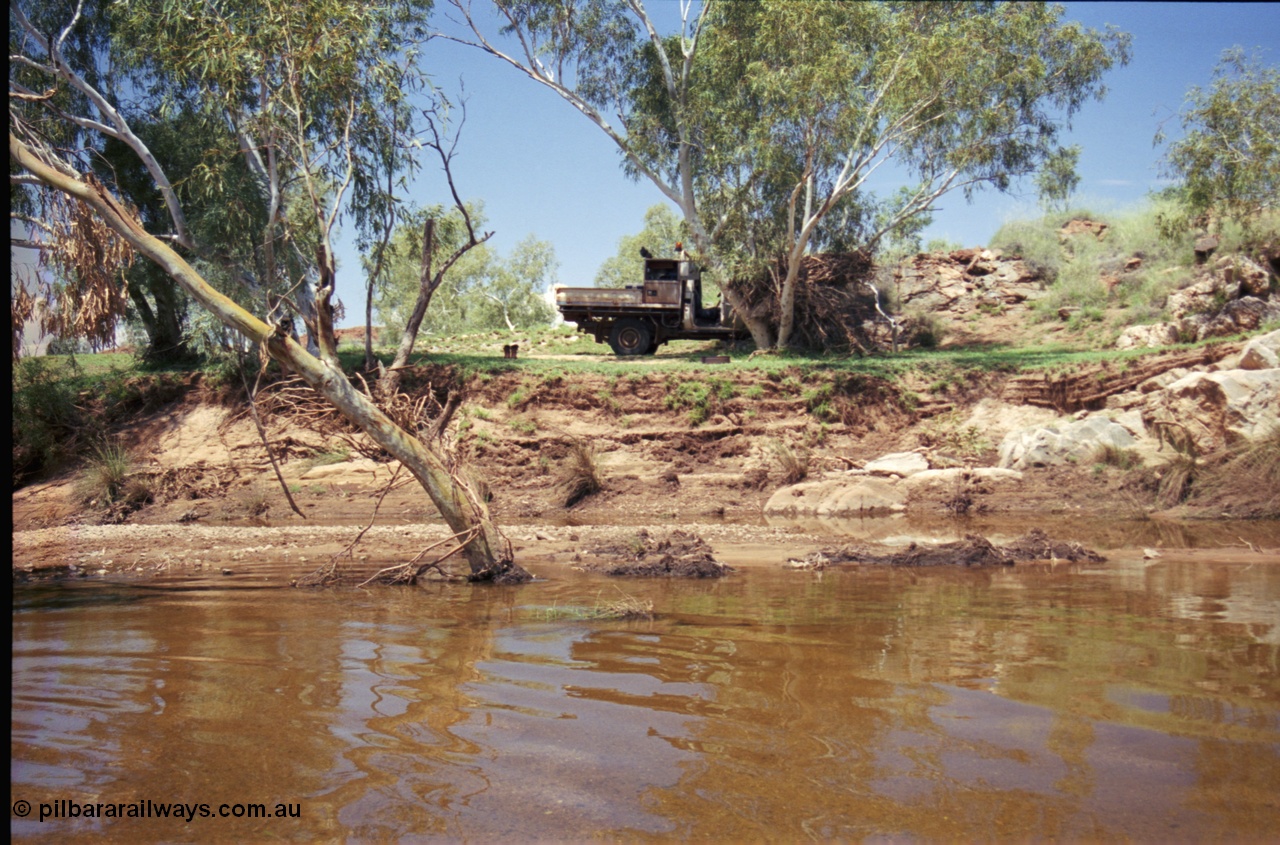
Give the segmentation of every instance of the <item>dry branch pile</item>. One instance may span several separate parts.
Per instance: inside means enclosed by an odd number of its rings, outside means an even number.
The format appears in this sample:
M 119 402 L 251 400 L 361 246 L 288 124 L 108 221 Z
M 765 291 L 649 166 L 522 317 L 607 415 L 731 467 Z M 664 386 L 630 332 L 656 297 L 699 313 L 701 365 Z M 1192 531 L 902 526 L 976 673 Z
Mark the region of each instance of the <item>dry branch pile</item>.
M 646 529 L 640 529 L 630 543 L 608 545 L 587 549 L 586 554 L 623 558 L 619 562 L 608 564 L 591 563 L 580 568 L 613 576 L 719 578 L 731 573 L 733 568 L 714 559 L 711 548 L 702 538 L 676 529 L 663 537 L 652 537 Z
M 791 342 L 794 347 L 818 351 L 867 351 L 876 345 L 863 325 L 877 319 L 875 295 L 870 283 L 873 267 L 871 256 L 864 252 L 850 253 L 824 253 L 805 256 L 802 261 L 796 292 L 794 334 Z M 778 303 L 786 273 L 786 260 L 779 259 L 755 277 L 736 282 L 735 286 L 755 315 L 771 313 L 776 327 Z

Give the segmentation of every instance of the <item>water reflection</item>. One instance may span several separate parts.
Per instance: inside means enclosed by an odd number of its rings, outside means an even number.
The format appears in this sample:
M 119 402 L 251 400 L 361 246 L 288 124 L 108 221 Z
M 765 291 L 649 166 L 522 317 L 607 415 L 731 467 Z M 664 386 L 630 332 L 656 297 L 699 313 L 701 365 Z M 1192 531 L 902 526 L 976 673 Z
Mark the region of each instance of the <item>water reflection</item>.
M 398 591 L 207 591 L 168 593 L 103 583 L 20 588 L 15 601 L 11 767 L 14 800 L 301 802 L 301 819 L 80 819 L 11 821 L 18 838 L 64 841 L 75 836 L 116 841 L 441 838 L 460 839 L 710 838 L 714 840 L 828 838 L 1267 838 L 1278 821 L 1273 789 L 1280 780 L 1279 568 L 1123 562 L 1105 568 L 968 572 L 868 570 L 813 574 L 754 570 L 719 583 L 627 583 L 626 590 L 656 604 L 658 621 L 623 623 L 549 621 L 535 608 L 593 603 L 612 584 L 575 572 L 519 589 L 428 588 Z

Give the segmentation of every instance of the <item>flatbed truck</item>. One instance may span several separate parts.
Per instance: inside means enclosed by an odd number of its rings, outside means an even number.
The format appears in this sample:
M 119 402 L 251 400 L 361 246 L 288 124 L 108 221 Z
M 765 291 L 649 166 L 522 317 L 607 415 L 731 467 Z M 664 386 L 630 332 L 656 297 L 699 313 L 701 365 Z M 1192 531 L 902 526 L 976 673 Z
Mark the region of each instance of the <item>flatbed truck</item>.
M 566 321 L 576 323 L 579 331 L 593 335 L 597 342 L 607 342 L 618 356 L 652 355 L 663 343 L 676 339 L 715 340 L 736 340 L 746 335 L 742 327 L 734 325 L 723 299 L 709 307 L 702 306 L 701 272 L 697 265 L 686 257 L 677 244 L 677 258 L 644 258 L 643 283 L 618 289 L 562 287 L 555 288 L 556 307 Z

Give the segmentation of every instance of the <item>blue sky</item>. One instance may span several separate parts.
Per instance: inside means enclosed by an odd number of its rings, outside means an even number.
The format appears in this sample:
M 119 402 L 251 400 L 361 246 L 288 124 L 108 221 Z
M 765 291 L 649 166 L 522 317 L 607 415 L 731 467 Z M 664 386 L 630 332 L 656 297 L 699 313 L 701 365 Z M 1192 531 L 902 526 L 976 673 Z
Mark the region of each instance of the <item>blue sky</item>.
M 470 48 L 438 40 L 428 46 L 428 67 L 440 86 L 454 92 L 462 79 L 468 99 L 467 120 L 455 165 L 456 182 L 464 198 L 483 200 L 495 248 L 504 254 L 529 233 L 554 244 L 559 262 L 558 283 L 590 285 L 600 263 L 616 252 L 618 238 L 640 230 L 645 209 L 665 200 L 654 185 L 629 181 L 622 172 L 616 147 L 604 134 L 559 97 L 498 60 Z M 1133 36 L 1132 62 L 1108 75 L 1105 101 L 1086 104 L 1063 139 L 1082 146 L 1077 203 L 1103 212 L 1138 202 L 1159 182 L 1158 162 L 1162 151 L 1152 141 L 1163 120 L 1172 138 L 1180 133 L 1177 113 L 1191 85 L 1206 86 L 1222 51 L 1236 45 L 1258 50 L 1269 65 L 1280 60 L 1274 44 L 1280 44 L 1280 3 L 1085 3 L 1066 3 L 1066 17 L 1097 29 L 1112 23 Z M 968 205 L 960 194 L 942 198 L 924 240 L 943 238 L 969 246 L 985 244 L 1006 219 L 1036 214 L 1034 186 L 1028 182 L 1010 196 L 986 191 Z M 346 325 L 359 325 L 363 299 L 358 259 L 348 236 L 343 238 L 339 293 L 347 306 Z M 426 161 L 412 196 L 422 204 L 443 201 L 447 195 L 436 162 Z M 655 17 L 676 15 L 676 0 L 648 0 Z

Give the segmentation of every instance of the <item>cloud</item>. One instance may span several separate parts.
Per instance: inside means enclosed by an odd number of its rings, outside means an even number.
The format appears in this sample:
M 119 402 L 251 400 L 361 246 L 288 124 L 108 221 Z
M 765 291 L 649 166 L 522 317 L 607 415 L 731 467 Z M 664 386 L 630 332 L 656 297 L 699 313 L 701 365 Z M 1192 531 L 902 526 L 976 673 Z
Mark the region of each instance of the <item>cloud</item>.
M 1122 179 L 1102 179 L 1097 181 L 1099 185 L 1111 187 L 1129 187 L 1135 184 L 1132 180 Z

